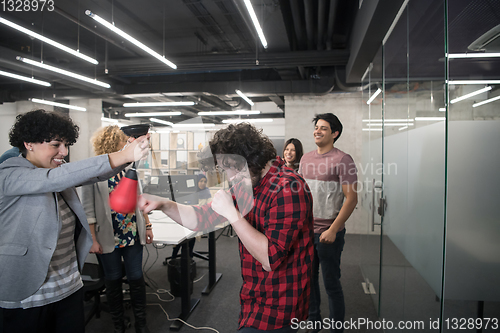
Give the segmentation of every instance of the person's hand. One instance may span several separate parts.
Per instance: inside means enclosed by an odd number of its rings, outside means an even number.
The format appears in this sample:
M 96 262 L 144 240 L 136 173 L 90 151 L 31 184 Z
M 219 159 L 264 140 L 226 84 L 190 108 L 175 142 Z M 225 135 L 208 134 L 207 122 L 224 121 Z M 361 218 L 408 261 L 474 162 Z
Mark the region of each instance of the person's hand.
M 146 244 L 151 244 L 153 241 L 153 233 L 151 229 L 147 229 L 146 232 Z
M 211 203 L 211 206 L 214 211 L 220 215 L 225 217 L 231 224 L 241 218 L 241 214 L 239 213 L 234 205 L 232 197 L 229 193 L 223 190 L 219 190 L 215 195 Z
M 153 195 L 149 194 L 143 194 L 139 196 L 138 201 L 138 206 L 140 210 L 147 214 L 153 210 L 161 210 L 165 204 L 169 201 L 168 199 Z
M 89 253 L 103 254 L 102 253 L 102 248 L 100 244 L 95 240 L 94 240 L 92 245 L 89 251 Z
M 334 242 L 336 238 L 336 232 L 329 229 L 325 231 L 320 235 L 319 240 L 321 243 L 325 243 L 330 244 L 334 243 Z
M 127 155 L 131 162 L 137 161 L 145 159 L 148 155 L 150 150 L 149 145 L 149 141 L 150 135 L 149 133 L 136 139 L 131 137 L 127 140 L 127 144 L 121 150 L 128 154 Z

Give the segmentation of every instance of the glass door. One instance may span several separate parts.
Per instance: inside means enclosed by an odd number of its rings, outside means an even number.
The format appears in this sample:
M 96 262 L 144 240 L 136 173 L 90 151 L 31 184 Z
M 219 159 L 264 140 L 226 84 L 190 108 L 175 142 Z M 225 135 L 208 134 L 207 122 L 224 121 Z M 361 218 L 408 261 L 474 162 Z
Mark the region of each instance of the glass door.
M 384 170 L 383 175 L 384 214 L 381 239 L 381 272 L 380 317 L 395 324 L 393 332 L 403 332 L 411 328 L 420 332 L 434 332 L 436 327 L 430 325 L 440 317 L 443 270 L 444 227 L 446 184 L 445 173 L 446 151 L 446 113 L 441 111 L 445 106 L 444 6 L 442 2 L 426 0 L 409 0 L 383 46 L 384 82 L 383 138 L 382 145 Z
M 382 218 L 378 211 L 379 203 L 382 196 L 383 169 L 382 148 L 383 135 L 382 118 L 383 111 L 382 96 L 382 48 L 367 69 L 362 84 L 361 107 L 363 111 L 362 128 L 363 147 L 361 167 L 358 171 L 360 184 L 359 185 L 359 198 L 366 223 L 364 232 L 360 235 L 360 265 L 364 280 L 362 284 L 365 293 L 371 295 L 375 307 L 378 313 L 380 289 L 380 241 Z

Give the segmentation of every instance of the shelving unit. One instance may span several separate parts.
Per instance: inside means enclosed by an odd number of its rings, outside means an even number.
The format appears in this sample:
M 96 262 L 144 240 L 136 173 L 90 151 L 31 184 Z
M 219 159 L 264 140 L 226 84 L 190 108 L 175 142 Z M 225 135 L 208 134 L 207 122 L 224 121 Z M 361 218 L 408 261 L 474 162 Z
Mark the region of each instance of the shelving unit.
M 198 161 L 197 154 L 202 148 L 206 146 L 208 142 L 207 133 L 203 131 L 196 132 L 190 131 L 179 131 L 181 132 L 159 133 L 153 133 L 151 136 L 152 151 L 149 166 L 151 170 L 151 175 L 161 174 L 159 173 L 167 172 L 172 175 L 179 174 L 194 174 L 200 170 Z

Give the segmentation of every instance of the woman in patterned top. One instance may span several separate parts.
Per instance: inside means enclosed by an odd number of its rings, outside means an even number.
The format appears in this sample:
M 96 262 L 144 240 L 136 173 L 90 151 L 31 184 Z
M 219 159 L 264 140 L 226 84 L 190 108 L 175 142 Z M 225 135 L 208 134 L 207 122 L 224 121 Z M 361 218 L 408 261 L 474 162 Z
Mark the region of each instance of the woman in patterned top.
M 89 252 L 97 254 L 104 270 L 107 300 L 114 325 L 114 332 L 125 332 L 122 286 L 122 257 L 130 289 L 132 305 L 135 318 L 135 324 L 136 332 L 149 332 L 146 326 L 146 294 L 142 268 L 143 246 L 152 243 L 153 239 L 152 227 L 147 216 L 137 210 L 133 213 L 125 214 L 118 213 L 112 210 L 109 205 L 109 195 L 117 185 L 124 172 L 121 173 L 105 181 L 82 187 L 82 199 L 92 235 L 93 245 Z M 92 136 L 91 141 L 96 155 L 100 155 L 118 151 L 134 139 L 125 135 L 118 126 L 112 125 L 100 129 Z
M 79 129 L 70 118 L 54 112 L 37 110 L 18 115 L 9 135 L 11 145 L 18 148 L 23 155 L 11 158 L 0 165 L 0 268 L 0 326 L 4 332 L 28 333 L 39 332 L 84 332 L 83 284 L 80 274 L 86 257 L 92 245 L 92 238 L 83 208 L 76 193 L 75 186 L 107 179 L 124 169 L 127 163 L 140 159 L 148 153 L 147 135 L 138 139 L 122 151 L 65 164 L 64 158 L 68 155 L 68 149 L 77 139 Z

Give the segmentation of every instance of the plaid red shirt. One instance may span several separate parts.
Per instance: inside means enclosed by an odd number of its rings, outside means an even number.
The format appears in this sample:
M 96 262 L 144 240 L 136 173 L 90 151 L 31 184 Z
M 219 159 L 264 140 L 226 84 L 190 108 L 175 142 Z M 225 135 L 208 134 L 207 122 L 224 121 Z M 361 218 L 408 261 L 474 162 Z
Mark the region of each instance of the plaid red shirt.
M 306 320 L 308 315 L 313 252 L 313 214 L 312 197 L 304 179 L 289 168 L 284 166 L 282 159 L 277 157 L 267 174 L 254 189 L 254 204 L 251 210 L 245 217 L 249 224 L 268 237 L 268 248 L 269 260 L 272 271 L 268 272 L 264 270 L 260 262 L 255 259 L 239 241 L 239 245 L 243 283 L 240 293 L 241 310 L 239 320 L 239 328 L 252 327 L 261 330 L 272 330 L 291 325 L 291 319 Z M 212 210 L 210 204 L 200 207 L 194 206 L 199 222 L 198 229 L 204 229 L 226 220 Z

